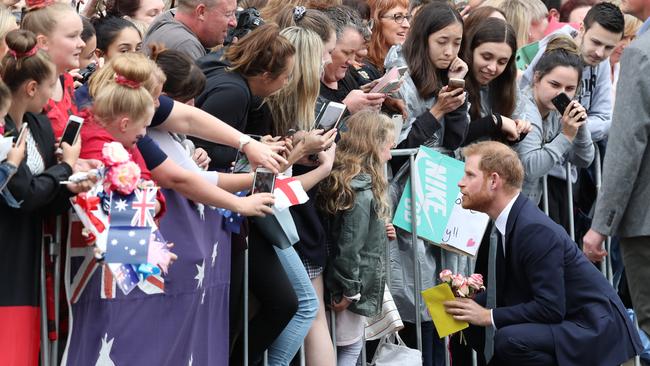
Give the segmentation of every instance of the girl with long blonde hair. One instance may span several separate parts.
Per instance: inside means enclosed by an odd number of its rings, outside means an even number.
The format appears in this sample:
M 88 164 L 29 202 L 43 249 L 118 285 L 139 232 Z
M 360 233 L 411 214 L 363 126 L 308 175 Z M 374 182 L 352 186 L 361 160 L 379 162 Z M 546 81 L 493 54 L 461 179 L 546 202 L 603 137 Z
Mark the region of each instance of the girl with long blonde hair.
M 333 248 L 325 274 L 325 284 L 331 297 L 332 307 L 336 314 L 337 365 L 355 365 L 362 347 L 364 327 L 364 318 L 377 315 L 381 309 L 385 283 L 383 268 L 387 259 L 385 250 L 388 239 L 386 223 L 390 216 L 387 194 L 388 183 L 382 169 L 391 156 L 390 151 L 394 144 L 394 126 L 388 117 L 375 111 L 364 110 L 347 119 L 347 131 L 341 133 L 331 175 L 321 183 L 318 202 L 326 217 L 328 235 Z

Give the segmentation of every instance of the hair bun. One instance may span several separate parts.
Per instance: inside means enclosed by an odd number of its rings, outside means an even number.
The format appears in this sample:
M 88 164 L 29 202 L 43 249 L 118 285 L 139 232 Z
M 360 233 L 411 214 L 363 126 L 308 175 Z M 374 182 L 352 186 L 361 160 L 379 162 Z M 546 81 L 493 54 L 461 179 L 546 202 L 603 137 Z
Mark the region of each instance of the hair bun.
M 16 59 L 33 56 L 38 51 L 36 35 L 30 31 L 22 29 L 17 29 L 7 33 L 5 38 L 10 54 Z
M 581 54 L 577 44 L 573 39 L 565 35 L 559 35 L 549 40 L 546 48 L 545 53 L 560 51 L 564 51 L 568 53 L 580 56 Z
M 129 88 L 132 85 L 141 84 L 147 81 L 150 77 L 150 66 L 142 63 L 138 57 L 128 53 L 116 56 L 111 62 L 116 75 L 119 75 L 121 80 L 125 80 L 129 82 Z M 122 85 L 127 85 L 123 83 L 119 83 Z

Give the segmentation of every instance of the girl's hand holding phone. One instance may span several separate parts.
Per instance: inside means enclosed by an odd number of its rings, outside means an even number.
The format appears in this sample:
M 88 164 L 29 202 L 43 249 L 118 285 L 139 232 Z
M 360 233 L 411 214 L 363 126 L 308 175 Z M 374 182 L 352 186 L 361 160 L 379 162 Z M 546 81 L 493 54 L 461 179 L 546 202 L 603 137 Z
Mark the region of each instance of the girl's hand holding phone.
M 273 214 L 272 206 L 274 203 L 274 198 L 273 194 L 269 193 L 257 193 L 249 196 L 245 197 L 238 198 L 238 207 L 235 211 L 245 216 L 259 216 L 263 217 L 269 214 Z
M 60 147 L 62 151 L 61 161 L 67 163 L 70 167 L 74 167 L 79 156 L 81 148 L 81 140 L 79 137 L 72 146 L 65 142 L 60 143 Z
M 334 142 L 336 137 L 337 129 L 332 129 L 323 134 L 323 129 L 309 131 L 304 137 L 304 150 L 307 155 L 317 154 L 328 149 Z
M 463 89 L 458 88 L 454 90 L 449 90 L 448 86 L 444 86 L 440 91 L 434 105 L 430 110 L 431 114 L 437 119 L 440 120 L 444 115 L 453 111 L 459 108 L 464 103 L 466 98 L 466 94 Z
M 26 138 L 22 138 L 24 139 L 19 139 L 9 151 L 6 158 L 7 162 L 11 164 L 15 167 L 18 167 L 24 158 L 26 149 Z
M 565 110 L 561 120 L 562 124 L 562 133 L 572 142 L 575 138 L 577 134 L 579 127 L 586 123 L 587 114 L 585 108 L 576 101 L 572 101 L 568 108 Z

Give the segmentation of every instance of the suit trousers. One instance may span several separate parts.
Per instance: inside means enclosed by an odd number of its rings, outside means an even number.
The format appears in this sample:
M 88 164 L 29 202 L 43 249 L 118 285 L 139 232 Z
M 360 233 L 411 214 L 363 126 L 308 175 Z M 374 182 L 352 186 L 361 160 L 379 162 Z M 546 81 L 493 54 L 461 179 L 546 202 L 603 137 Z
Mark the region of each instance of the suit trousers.
M 549 324 L 529 323 L 524 323 L 506 326 L 497 329 L 494 339 L 494 356 L 488 365 L 493 366 L 550 366 L 557 365 L 555 354 L 555 348 L 553 335 Z M 478 365 L 485 365 L 483 354 L 485 332 L 483 327 L 470 326 L 469 328 L 463 331 L 467 337 L 468 345 L 477 351 L 478 361 Z
M 635 313 L 638 319 L 639 327 L 644 330 L 646 334 L 650 334 L 650 289 L 646 283 L 650 277 L 650 236 L 636 237 L 620 238 L 620 246 L 633 305 Z

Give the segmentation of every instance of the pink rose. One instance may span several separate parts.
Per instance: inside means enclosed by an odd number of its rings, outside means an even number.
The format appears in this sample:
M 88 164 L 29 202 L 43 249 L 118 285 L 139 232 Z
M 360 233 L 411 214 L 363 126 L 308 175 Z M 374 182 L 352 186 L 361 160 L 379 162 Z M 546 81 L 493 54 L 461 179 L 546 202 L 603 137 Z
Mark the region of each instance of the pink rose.
M 444 269 L 444 270 L 440 272 L 439 277 L 442 282 L 446 282 L 447 283 L 451 282 L 453 274 L 449 269 Z
M 111 142 L 109 143 L 105 143 L 102 150 L 102 154 L 104 162 L 108 167 L 112 166 L 130 161 L 131 157 L 130 155 L 120 142 Z
M 451 282 L 452 288 L 459 289 L 462 285 L 466 283 L 466 280 L 464 276 L 460 274 L 455 274 L 457 275 L 453 275 L 452 280 L 452 284 Z
M 111 189 L 117 190 L 119 192 L 126 195 L 131 194 L 136 187 L 139 180 L 141 171 L 138 165 L 131 161 L 127 162 L 110 168 L 106 177 L 106 180 L 109 184 Z
M 468 296 L 470 292 L 470 288 L 468 284 L 468 281 L 464 281 L 457 289 L 457 292 L 460 297 L 468 297 Z

